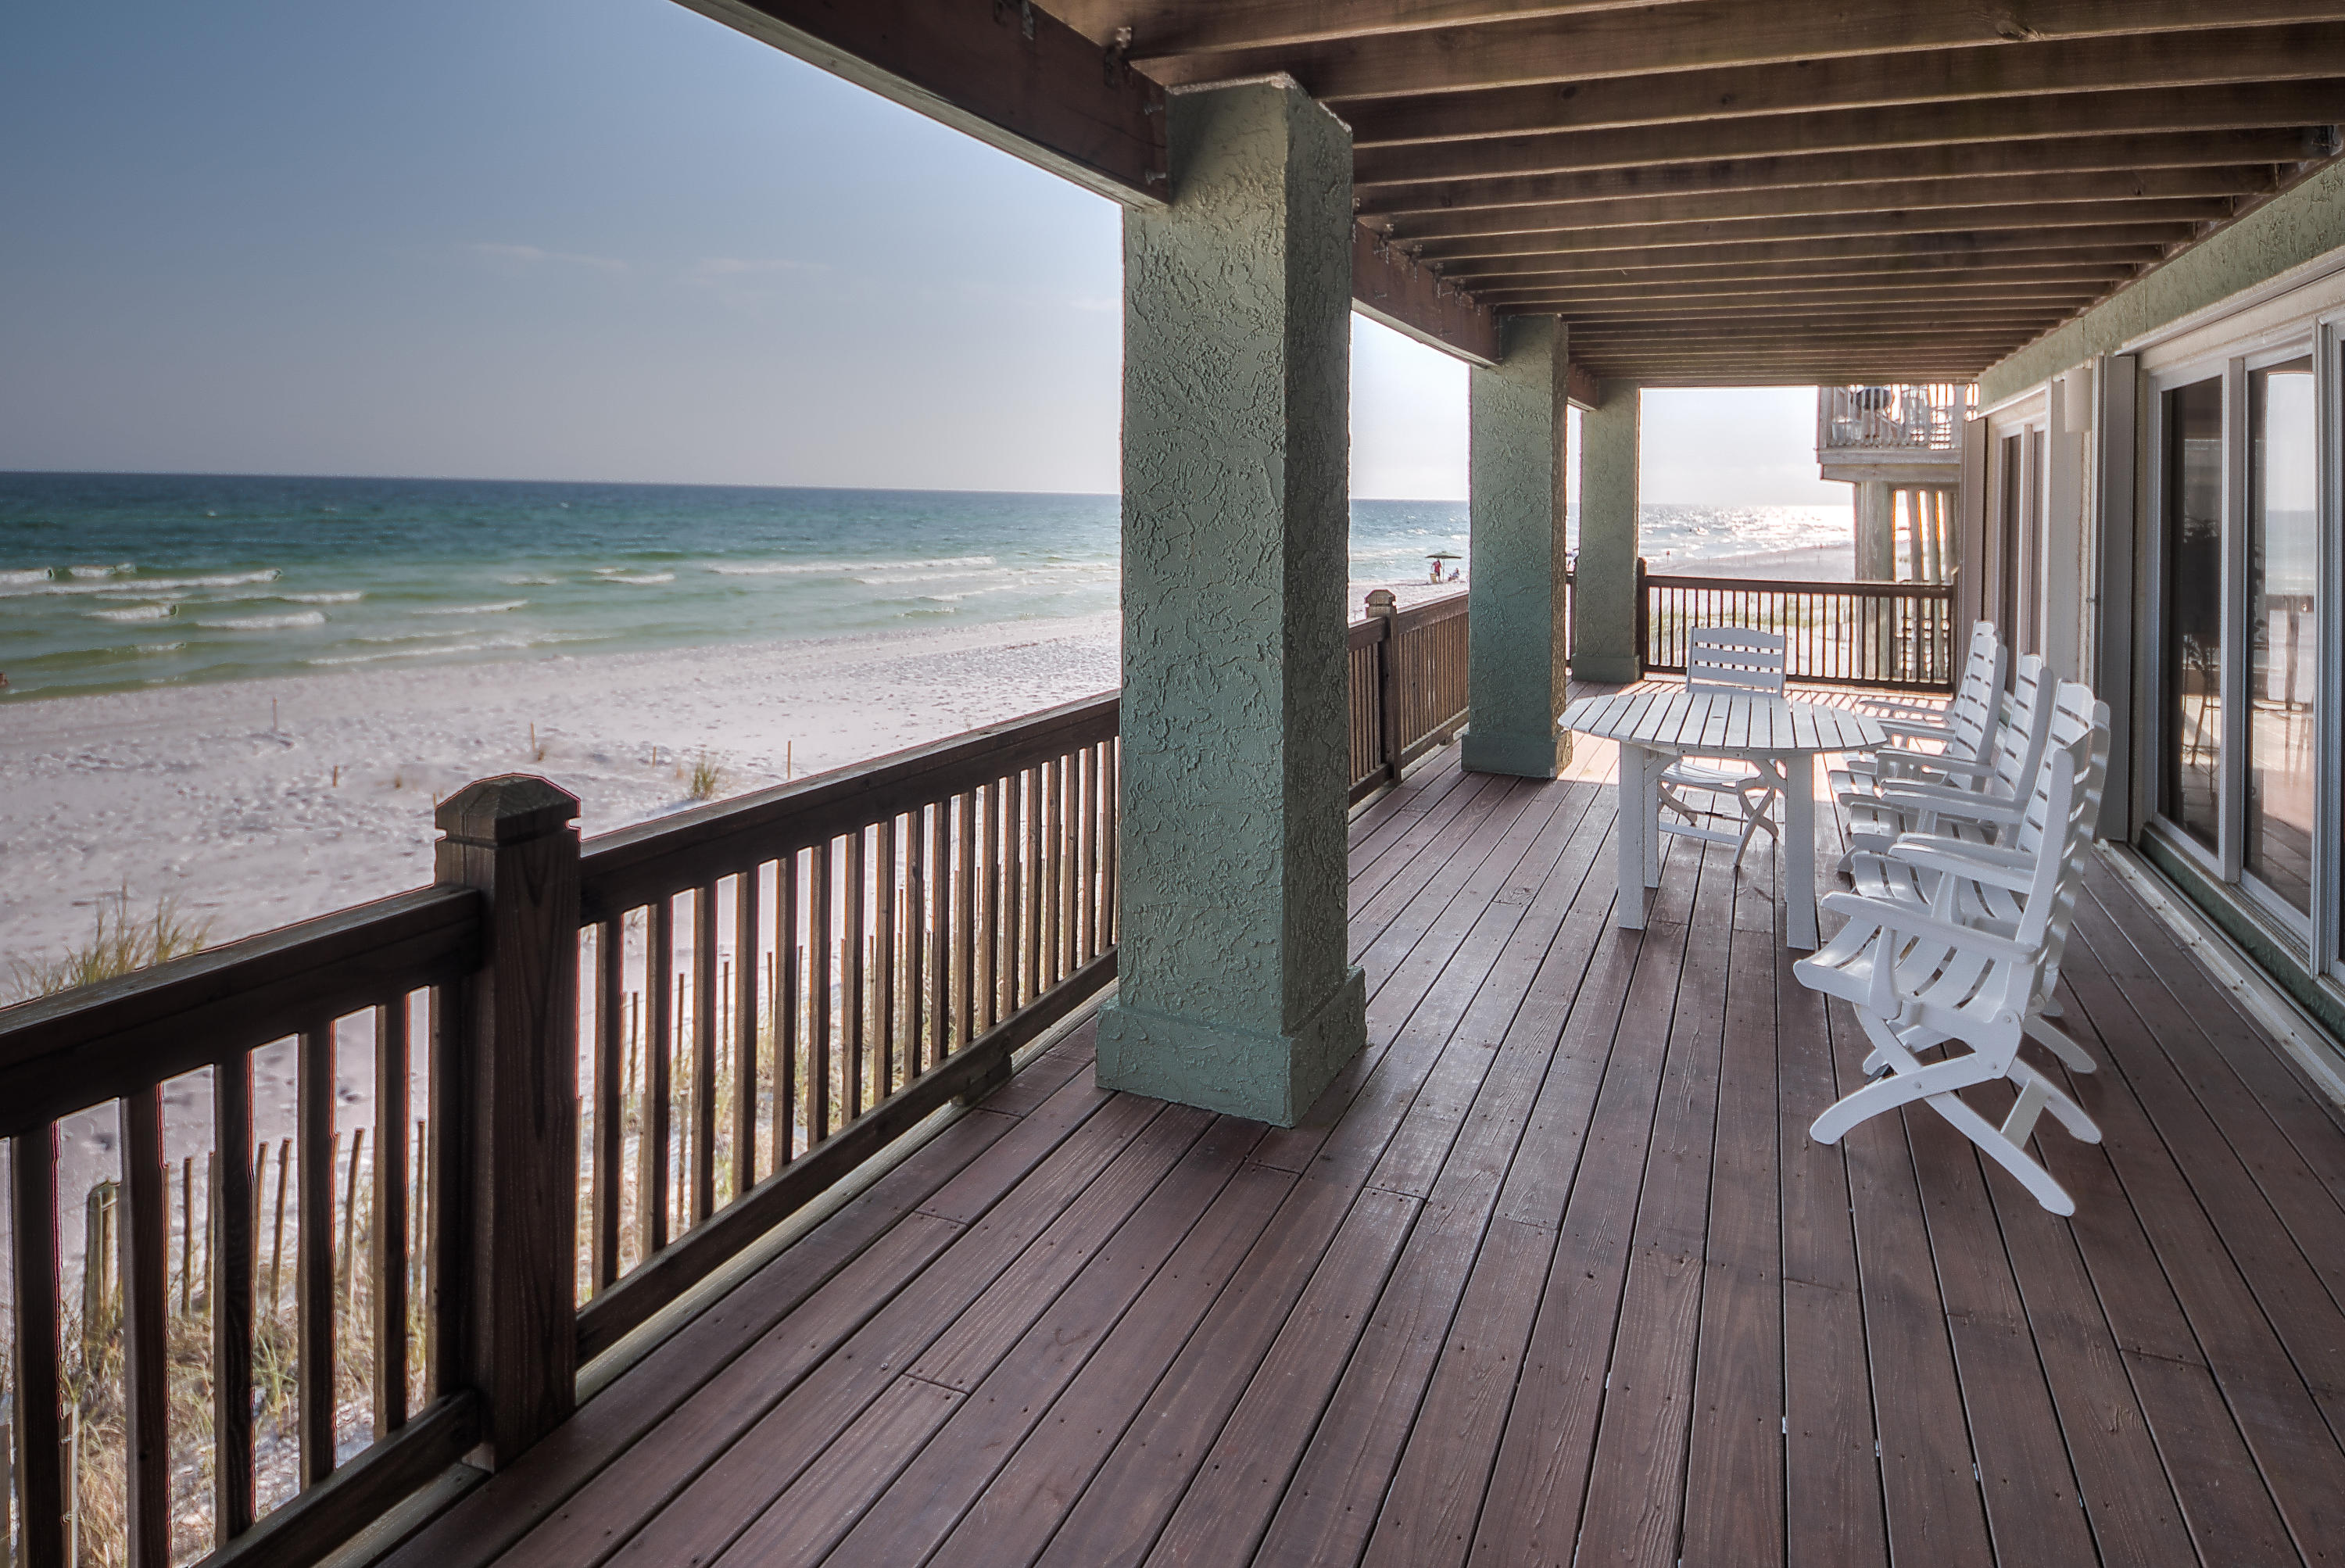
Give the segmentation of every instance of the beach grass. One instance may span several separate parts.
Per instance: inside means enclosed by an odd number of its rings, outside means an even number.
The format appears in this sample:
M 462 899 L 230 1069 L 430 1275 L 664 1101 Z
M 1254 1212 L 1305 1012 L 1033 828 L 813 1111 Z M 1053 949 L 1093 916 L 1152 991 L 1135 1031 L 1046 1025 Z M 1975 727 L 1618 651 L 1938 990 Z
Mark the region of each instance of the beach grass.
M 115 978 L 196 952 L 208 944 L 212 921 L 186 916 L 174 894 L 158 895 L 150 913 L 132 915 L 127 884 L 117 893 L 104 896 L 97 901 L 94 929 L 89 938 L 70 947 L 61 959 L 11 959 L 11 977 L 18 1000 L 44 996 Z

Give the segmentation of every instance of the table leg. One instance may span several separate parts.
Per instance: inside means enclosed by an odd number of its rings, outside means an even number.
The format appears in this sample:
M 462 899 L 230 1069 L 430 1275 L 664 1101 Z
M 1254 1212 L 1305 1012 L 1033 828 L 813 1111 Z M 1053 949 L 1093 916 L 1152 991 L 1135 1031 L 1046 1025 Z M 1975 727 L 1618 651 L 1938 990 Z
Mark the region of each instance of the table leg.
M 1648 812 L 1650 771 L 1646 748 L 1625 741 L 1619 743 L 1617 782 L 1617 819 L 1618 868 L 1616 923 L 1623 929 L 1642 930 L 1645 926 L 1644 871 L 1647 857 L 1645 840 L 1653 833 Z
M 1784 759 L 1784 832 L 1782 838 L 1783 866 L 1781 885 L 1783 891 L 1787 947 L 1812 951 L 1819 945 L 1815 881 L 1814 755 L 1802 754 Z
M 1642 752 L 1644 764 L 1639 798 L 1639 823 L 1644 851 L 1643 881 L 1649 890 L 1660 887 L 1665 838 L 1659 827 L 1660 806 L 1659 778 L 1674 760 L 1674 755 L 1646 748 Z

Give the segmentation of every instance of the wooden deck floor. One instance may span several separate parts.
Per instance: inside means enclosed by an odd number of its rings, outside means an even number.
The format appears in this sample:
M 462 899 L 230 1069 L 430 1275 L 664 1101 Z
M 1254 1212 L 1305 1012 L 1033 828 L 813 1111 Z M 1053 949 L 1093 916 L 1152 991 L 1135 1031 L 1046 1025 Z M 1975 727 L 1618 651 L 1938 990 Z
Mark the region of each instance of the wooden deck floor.
M 1931 1114 L 1873 1122 L 1831 1150 L 1804 1135 L 1860 1061 L 1853 1023 L 1792 980 L 1768 874 L 1676 840 L 1647 932 L 1616 931 L 1606 748 L 1585 747 L 1576 778 L 1547 786 L 1461 775 L 1447 758 L 1372 806 L 1352 831 L 1352 947 L 1369 975 L 1372 1044 L 1301 1128 L 1280 1131 L 1094 1089 L 1083 1032 L 1042 1058 L 589 1402 L 572 1423 L 407 1545 L 401 1563 L 1261 1563 L 2157 1564 L 2345 1562 L 2345 1125 L 2109 872 L 2096 870 L 2067 966 L 2067 1006 L 2104 1067 L 2074 1085 L 2108 1137 L 2093 1148 L 2048 1128 L 2041 1147 L 2081 1205 L 2075 1223 L 2049 1217 Z

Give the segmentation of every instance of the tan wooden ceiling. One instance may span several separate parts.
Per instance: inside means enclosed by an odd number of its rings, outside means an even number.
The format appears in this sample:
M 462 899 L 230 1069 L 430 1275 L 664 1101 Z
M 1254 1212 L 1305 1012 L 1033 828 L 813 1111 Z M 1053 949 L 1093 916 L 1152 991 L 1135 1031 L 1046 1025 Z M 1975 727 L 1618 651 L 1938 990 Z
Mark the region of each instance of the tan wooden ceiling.
M 2333 156 L 2345 107 L 2345 0 L 1948 0 L 1935 5 L 1775 0 L 1044 0 L 1050 13 L 1168 87 L 1287 72 L 1346 120 L 1355 135 L 1355 199 L 1362 221 L 1448 283 L 1502 313 L 1558 314 L 1572 325 L 1572 359 L 1602 376 L 1663 384 L 1967 378 L 2121 287 Z

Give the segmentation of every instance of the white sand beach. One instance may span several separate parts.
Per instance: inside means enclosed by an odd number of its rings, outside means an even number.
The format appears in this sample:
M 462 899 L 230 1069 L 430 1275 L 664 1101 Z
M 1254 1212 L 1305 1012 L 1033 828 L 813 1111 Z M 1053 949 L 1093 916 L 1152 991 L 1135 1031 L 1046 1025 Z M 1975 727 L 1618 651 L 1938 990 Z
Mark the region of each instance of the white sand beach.
M 433 801 L 475 778 L 535 771 L 579 794 L 584 831 L 598 833 L 687 806 L 688 769 L 705 750 L 732 794 L 840 766 L 1110 688 L 1118 682 L 1116 624 L 1100 617 L 798 641 L 193 686 L 15 705 L 0 712 L 0 962 L 52 957 L 90 934 L 100 903 L 127 893 L 134 916 L 168 895 L 221 942 L 407 889 L 429 881 Z

